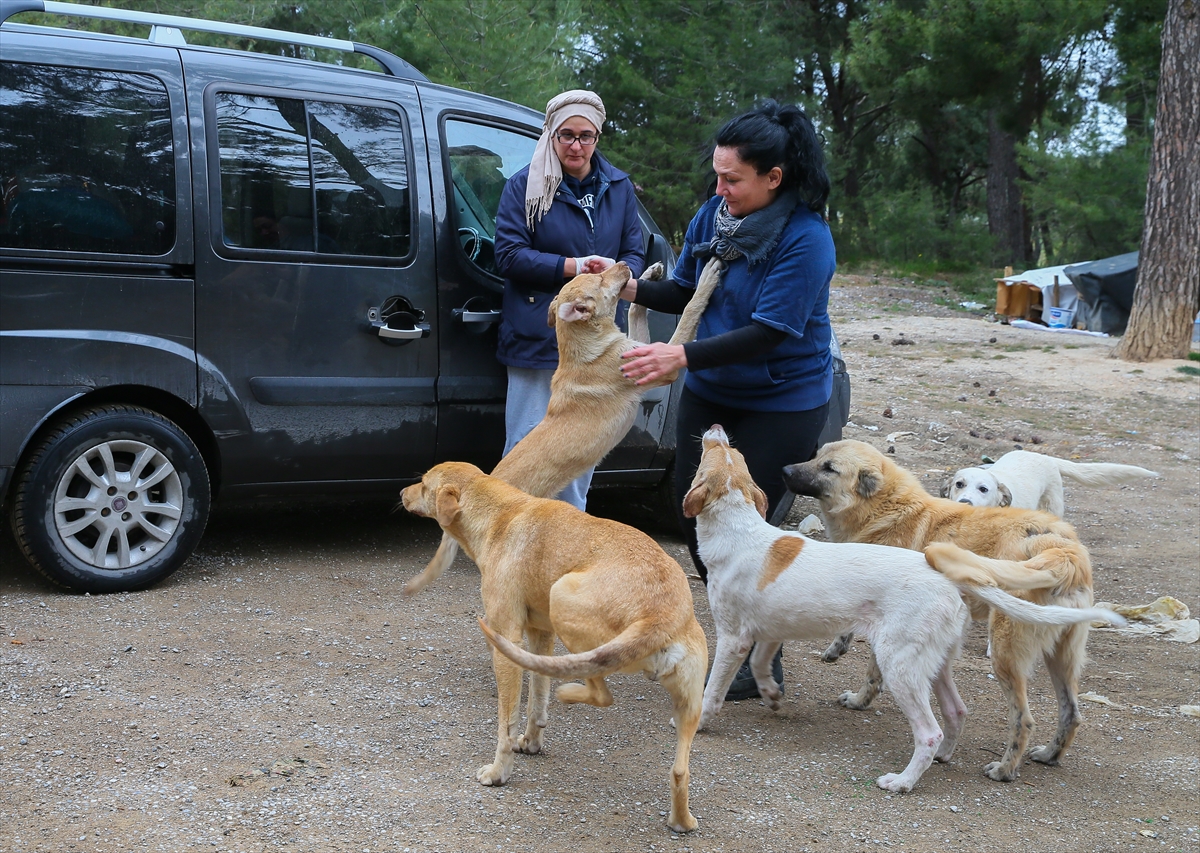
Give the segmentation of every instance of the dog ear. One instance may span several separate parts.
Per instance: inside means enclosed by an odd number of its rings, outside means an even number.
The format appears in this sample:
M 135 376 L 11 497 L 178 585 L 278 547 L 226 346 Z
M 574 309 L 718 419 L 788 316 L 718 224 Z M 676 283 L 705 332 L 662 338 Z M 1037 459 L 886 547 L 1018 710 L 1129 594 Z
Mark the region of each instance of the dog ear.
M 755 484 L 751 483 L 751 495 L 756 508 L 761 517 L 766 521 L 767 515 L 768 499 L 764 492 Z
M 576 322 L 581 320 L 585 320 L 591 317 L 592 311 L 586 304 L 579 302 L 569 302 L 559 306 L 556 316 L 566 322 Z
M 941 498 L 949 498 L 950 490 L 954 478 L 953 476 L 943 482 L 939 494 Z
M 997 482 L 997 486 L 1000 496 L 1000 501 L 999 506 L 1004 507 L 1009 507 L 1012 503 L 1012 495 L 1010 489 L 1004 484 Z
M 444 528 L 451 526 L 458 518 L 461 512 L 461 506 L 459 502 L 460 493 L 458 487 L 453 485 L 446 485 L 437 490 L 435 505 L 435 517 L 440 526 Z
M 869 498 L 880 488 L 882 480 L 879 473 L 866 469 L 862 469 L 859 471 L 856 491 L 860 498 Z
M 706 482 L 702 480 L 692 486 L 685 496 L 682 506 L 683 508 L 683 513 L 686 518 L 694 518 L 702 511 L 708 500 L 708 488 Z
M 606 286 L 619 286 L 623 287 L 630 277 L 630 272 L 628 266 L 623 262 L 618 262 L 600 274 L 602 280 Z

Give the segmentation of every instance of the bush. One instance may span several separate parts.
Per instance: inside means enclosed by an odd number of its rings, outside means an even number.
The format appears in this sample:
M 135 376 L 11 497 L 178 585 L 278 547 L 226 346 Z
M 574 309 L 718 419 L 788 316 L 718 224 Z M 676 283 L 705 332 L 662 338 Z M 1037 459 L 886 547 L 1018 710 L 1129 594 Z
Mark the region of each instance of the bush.
M 1023 190 L 1035 224 L 1035 234 L 1040 244 L 1040 265 L 1052 265 L 1104 258 L 1138 249 L 1143 219 L 1149 154 L 1145 143 L 1119 146 L 1110 150 L 1055 155 L 1026 146 L 1023 152 L 1024 168 L 1035 177 L 1023 182 Z
M 951 219 L 935 201 L 929 189 L 894 190 L 869 198 L 859 198 L 866 227 L 856 226 L 848 222 L 849 217 L 831 224 L 839 258 L 854 263 L 870 258 L 897 264 L 912 264 L 930 272 L 974 269 L 991 256 L 992 244 L 985 217 L 964 215 Z

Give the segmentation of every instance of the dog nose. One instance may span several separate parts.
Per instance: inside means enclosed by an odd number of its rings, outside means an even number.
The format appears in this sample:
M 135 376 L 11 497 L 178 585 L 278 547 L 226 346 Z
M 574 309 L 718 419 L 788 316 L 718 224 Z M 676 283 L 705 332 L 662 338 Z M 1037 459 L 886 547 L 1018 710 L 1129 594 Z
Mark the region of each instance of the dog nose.
M 958 500 L 959 503 L 963 503 L 969 505 L 973 505 L 970 499 L 966 497 L 963 497 Z

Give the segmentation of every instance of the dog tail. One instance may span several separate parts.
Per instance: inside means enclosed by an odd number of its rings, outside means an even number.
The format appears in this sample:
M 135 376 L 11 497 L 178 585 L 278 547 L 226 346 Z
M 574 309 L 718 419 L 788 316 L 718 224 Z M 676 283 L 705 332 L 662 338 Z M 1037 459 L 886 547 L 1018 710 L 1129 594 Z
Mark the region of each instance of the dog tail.
M 1110 463 L 1078 463 L 1054 457 L 1048 457 L 1054 459 L 1061 475 L 1085 486 L 1098 487 L 1119 485 L 1141 479 L 1160 477 L 1158 473 L 1138 466 Z
M 403 592 L 406 597 L 411 597 L 422 591 L 428 585 L 439 578 L 444 571 L 453 561 L 458 552 L 459 546 L 457 541 L 448 534 L 443 532 L 442 539 L 438 549 L 434 556 L 424 570 L 405 584 Z
M 1026 623 L 1056 625 L 1101 621 L 1118 626 L 1126 623 L 1122 616 L 1102 608 L 1079 608 L 1036 604 L 1015 597 L 1007 592 L 1069 588 L 1076 576 L 1078 556 L 1063 548 L 1049 548 L 1024 562 L 986 558 L 948 543 L 937 543 L 927 546 L 924 552 L 928 563 L 954 583 L 962 592 L 994 607 L 1015 621 Z
M 1127 624 L 1126 620 L 1118 614 L 1105 608 L 1078 608 L 1053 605 L 1039 605 L 1016 597 L 998 588 L 989 586 L 959 586 L 963 591 L 980 599 L 1003 613 L 1014 621 L 1028 624 L 1049 625 L 1066 625 L 1087 622 L 1104 622 L 1116 628 Z
M 957 585 L 976 587 L 998 587 L 1007 591 L 1028 591 L 1044 589 L 1064 590 L 1078 585 L 1077 576 L 1080 568 L 1077 564 L 1078 556 L 1064 548 L 1048 548 L 1025 562 L 987 558 L 948 543 L 935 543 L 926 547 L 924 551 L 927 562 Z
M 494 632 L 481 617 L 479 624 L 490 644 L 519 666 L 537 673 L 559 679 L 582 679 L 600 676 L 617 671 L 648 656 L 668 643 L 669 637 L 661 628 L 643 621 L 632 624 L 609 642 L 587 652 L 563 655 L 536 655 L 516 645 L 506 638 Z

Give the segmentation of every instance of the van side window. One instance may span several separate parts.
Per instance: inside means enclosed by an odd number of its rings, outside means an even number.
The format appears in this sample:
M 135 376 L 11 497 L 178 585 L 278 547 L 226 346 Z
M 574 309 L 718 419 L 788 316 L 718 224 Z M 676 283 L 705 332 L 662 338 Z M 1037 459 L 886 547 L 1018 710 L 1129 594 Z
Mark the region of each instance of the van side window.
M 448 164 L 453 192 L 452 215 L 461 246 L 466 256 L 476 267 L 493 276 L 499 276 L 494 257 L 495 221 L 501 194 L 508 177 L 530 163 L 537 139 L 504 128 L 451 119 L 444 123 L 445 160 Z
M 402 120 L 396 111 L 372 107 L 225 92 L 215 96 L 220 157 L 223 240 L 227 246 L 244 249 L 400 258 L 408 256 L 412 233 L 407 162 Z
M 160 256 L 168 252 L 175 243 L 176 217 L 175 170 L 169 97 L 161 80 L 141 74 L 0 61 L 0 224 L 0 248 Z

